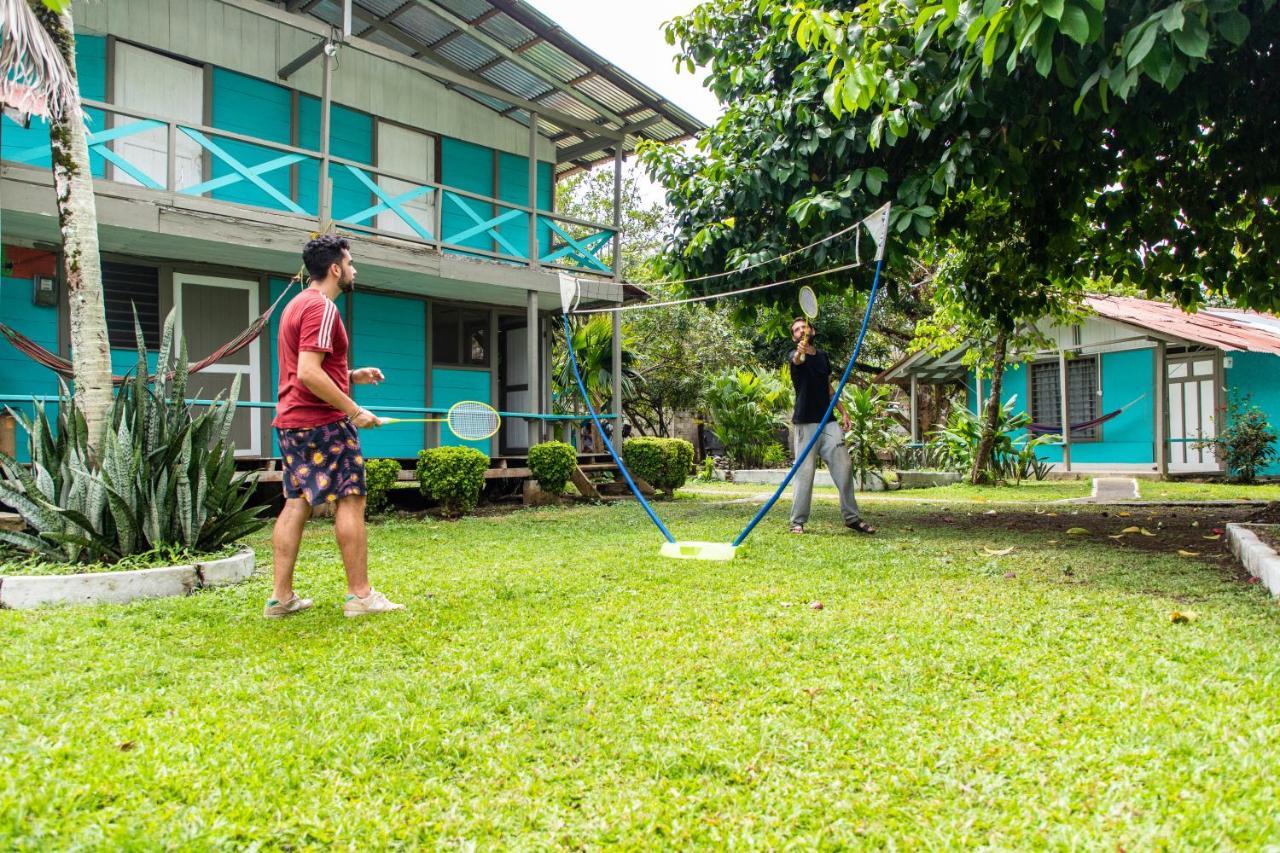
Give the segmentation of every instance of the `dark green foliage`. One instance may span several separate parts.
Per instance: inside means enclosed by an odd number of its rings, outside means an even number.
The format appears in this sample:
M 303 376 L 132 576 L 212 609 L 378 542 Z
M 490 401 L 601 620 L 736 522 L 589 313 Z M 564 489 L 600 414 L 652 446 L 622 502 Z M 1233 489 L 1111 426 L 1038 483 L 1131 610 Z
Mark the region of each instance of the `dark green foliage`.
M 792 407 L 791 387 L 783 382 L 779 373 L 757 369 L 753 371 L 731 371 L 715 379 L 706 393 L 706 398 L 712 431 L 724 446 L 735 466 L 747 468 L 759 467 L 763 463 L 766 450 L 776 442 L 776 433 L 784 424 L 784 414 Z
M 692 470 L 694 454 L 692 445 L 683 439 L 646 437 L 629 438 L 624 442 L 622 452 L 624 462 L 633 474 L 645 480 L 657 490 L 671 493 L 684 485 Z
M 484 486 L 484 474 L 490 464 L 488 456 L 474 448 L 457 446 L 425 449 L 419 452 L 416 473 L 422 493 L 440 504 L 446 516 L 456 517 L 475 510 Z
M 1051 434 L 1033 436 L 1025 431 L 1031 423 L 1031 416 L 1025 412 L 1014 412 L 1017 398 L 1014 394 L 999 408 L 991 457 L 983 480 L 993 483 L 1019 482 L 1026 479 L 1043 480 L 1053 466 L 1038 459 L 1036 449 L 1057 442 L 1058 436 Z M 927 450 L 930 460 L 941 469 L 965 473 L 969 472 L 983 432 L 983 420 L 961 405 L 952 410 L 945 425 L 931 435 Z
M 366 506 L 370 513 L 382 512 L 389 504 L 389 493 L 398 480 L 398 476 L 401 469 L 400 463 L 393 459 L 373 459 L 367 461 L 365 470 L 367 491 Z
M 762 464 L 767 468 L 775 468 L 786 467 L 788 462 L 786 448 L 780 443 L 774 442 L 765 446 L 762 456 Z
M 577 465 L 576 451 L 568 444 L 558 441 L 548 441 L 531 447 L 528 454 L 529 466 L 541 489 L 553 495 L 559 495 L 563 493 Z
M 239 387 L 238 377 L 224 401 L 221 394 L 210 407 L 199 409 L 186 403 L 188 375 L 185 341 L 175 331 L 173 313 L 165 321 L 154 381 L 148 382 L 146 349 L 138 328 L 138 364 L 135 375 L 118 390 L 97 461 L 90 459 L 86 424 L 64 384 L 54 420 L 40 403 L 31 421 L 15 413 L 29 437 L 31 468 L 8 457 L 0 458 L 0 496 L 21 514 L 35 534 L 0 531 L 0 540 L 27 552 L 67 563 L 109 562 L 143 552 L 175 547 L 201 551 L 215 551 L 264 526 L 264 506 L 250 505 L 258 476 L 235 471 L 234 446 L 229 439 Z

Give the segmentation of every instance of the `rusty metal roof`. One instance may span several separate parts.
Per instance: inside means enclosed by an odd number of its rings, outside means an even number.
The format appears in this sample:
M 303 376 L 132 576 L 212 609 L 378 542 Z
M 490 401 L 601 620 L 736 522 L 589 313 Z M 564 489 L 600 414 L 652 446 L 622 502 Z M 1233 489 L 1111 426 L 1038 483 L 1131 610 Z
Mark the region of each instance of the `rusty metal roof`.
M 1259 312 L 1225 308 L 1205 308 L 1195 313 L 1187 312 L 1176 306 L 1152 300 L 1118 296 L 1088 296 L 1084 302 L 1100 316 L 1173 338 L 1213 347 L 1227 351 L 1245 351 L 1280 355 L 1280 318 Z
M 611 159 L 615 137 L 624 134 L 623 151 L 630 154 L 641 138 L 670 143 L 686 139 L 705 127 L 702 122 L 573 38 L 558 24 L 523 0 L 353 0 L 353 35 L 418 60 L 462 74 L 489 89 L 497 88 L 526 104 L 530 103 L 579 121 L 608 135 L 596 136 L 580 127 L 568 127 L 539 112 L 539 130 L 556 144 L 560 159 L 555 170 L 561 175 Z M 465 81 L 449 87 L 528 127 L 531 110 L 516 103 L 506 103 L 486 93 L 468 90 Z M 287 10 L 308 14 L 334 27 L 341 25 L 341 0 L 287 0 Z

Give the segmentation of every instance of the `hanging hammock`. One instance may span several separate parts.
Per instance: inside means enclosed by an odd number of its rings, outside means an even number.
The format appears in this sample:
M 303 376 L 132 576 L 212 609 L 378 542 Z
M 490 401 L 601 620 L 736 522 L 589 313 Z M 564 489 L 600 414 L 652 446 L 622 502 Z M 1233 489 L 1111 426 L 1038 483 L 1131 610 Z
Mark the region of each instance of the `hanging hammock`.
M 242 332 L 203 359 L 189 365 L 188 372 L 194 374 L 238 352 L 258 338 L 281 301 L 288 295 L 294 284 L 302 280 L 296 275 L 276 300 Z M 71 361 L 51 352 L 21 333 L 0 322 L 0 333 L 15 348 L 33 360 L 69 380 L 73 378 L 73 369 Z M 127 380 L 128 376 L 112 375 L 113 385 L 120 385 Z M 167 375 L 172 376 L 172 370 Z
M 1120 415 L 1126 410 L 1148 395 L 1144 393 L 1118 409 L 1086 421 L 1071 425 L 1070 429 L 1073 433 L 1100 425 Z M 1063 426 L 1037 423 L 1033 423 L 1028 426 L 1028 432 L 1039 434 L 1060 434 Z

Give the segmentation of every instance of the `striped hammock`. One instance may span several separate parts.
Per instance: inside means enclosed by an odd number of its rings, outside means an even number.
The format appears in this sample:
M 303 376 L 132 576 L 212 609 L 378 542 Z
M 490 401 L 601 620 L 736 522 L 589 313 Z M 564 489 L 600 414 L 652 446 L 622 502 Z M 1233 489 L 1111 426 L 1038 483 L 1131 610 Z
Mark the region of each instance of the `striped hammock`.
M 1147 396 L 1144 392 L 1143 394 L 1121 407 L 1113 411 L 1083 422 L 1071 425 L 1070 429 L 1073 433 L 1100 425 L 1120 415 L 1126 410 Z M 1033 423 L 1028 426 L 1029 432 L 1037 434 L 1060 434 L 1063 426 L 1038 423 Z

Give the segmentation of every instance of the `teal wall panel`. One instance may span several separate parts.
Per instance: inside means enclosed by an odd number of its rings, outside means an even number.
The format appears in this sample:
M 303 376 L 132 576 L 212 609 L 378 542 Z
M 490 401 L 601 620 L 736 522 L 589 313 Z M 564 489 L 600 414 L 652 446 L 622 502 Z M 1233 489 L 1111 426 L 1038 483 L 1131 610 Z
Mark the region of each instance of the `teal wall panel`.
M 1137 349 L 1102 354 L 1100 367 L 1102 396 L 1098 412 L 1103 414 L 1128 406 L 1123 413 L 1101 425 L 1102 437 L 1097 441 L 1078 441 L 1072 445 L 1072 463 L 1152 464 L 1154 460 L 1154 402 L 1153 385 L 1154 373 L 1153 350 Z M 1029 370 L 1022 364 L 1006 372 L 1002 396 L 1006 402 L 1014 393 L 1018 395 L 1017 412 L 1027 412 L 1029 403 Z M 1038 456 L 1047 461 L 1062 463 L 1062 448 L 1058 443 L 1041 447 Z M 966 399 L 969 411 L 975 411 L 973 372 L 968 375 Z M 984 379 L 984 393 L 989 386 Z
M 1233 352 L 1226 354 L 1232 359 L 1232 366 L 1224 370 L 1228 402 L 1234 399 L 1243 401 L 1243 395 L 1248 395 L 1250 403 L 1262 409 L 1266 414 L 1273 430 L 1280 432 L 1280 357 L 1264 353 Z M 1266 476 L 1280 476 L 1280 463 L 1274 463 L 1261 471 Z
M 102 36 L 76 34 L 76 61 L 80 95 L 85 99 L 106 100 L 106 38 Z M 46 154 L 38 159 L 28 161 L 28 165 L 50 168 L 51 160 L 47 151 L 49 144 L 49 131 L 47 122 L 33 117 L 28 128 L 24 129 L 6 117 L 0 117 L 0 159 L 7 159 L 19 152 L 33 148 L 46 148 Z M 88 107 L 85 111 L 87 132 L 92 133 L 106 129 L 105 115 L 99 110 Z M 95 153 L 90 152 L 91 170 L 94 177 L 101 178 L 106 175 L 105 160 Z
M 450 138 L 445 136 L 441 141 L 440 183 L 490 197 L 494 196 L 493 165 L 493 150 L 486 147 Z M 446 197 L 443 201 L 442 214 L 442 231 L 445 238 L 472 227 L 476 222 L 459 207 L 455 199 Z M 493 251 L 493 238 L 486 232 L 482 232 L 458 243 L 461 245 Z M 494 217 L 493 206 L 468 198 L 461 198 L 460 201 L 470 207 L 483 221 Z
M 58 352 L 57 330 L 58 326 L 57 308 L 36 307 L 33 303 L 33 283 L 31 279 L 2 277 L 0 281 L 0 320 L 19 331 L 50 351 Z M 58 392 L 57 374 L 33 361 L 0 338 L 0 394 L 23 396 L 55 396 Z M 19 426 L 16 441 L 19 461 L 29 461 L 26 433 Z M 6 403 L 31 418 L 35 407 L 31 403 Z M 51 418 L 56 411 L 55 405 L 51 410 Z
M 330 144 L 331 155 L 369 165 L 373 163 L 373 120 L 370 115 L 333 103 L 330 114 Z M 366 209 L 374 203 L 373 194 L 343 165 L 333 165 L 330 172 L 333 182 L 333 218 L 341 219 Z M 320 100 L 312 96 L 302 94 L 299 105 L 299 147 L 316 150 L 321 148 L 320 127 Z M 319 162 L 309 160 L 299 164 L 298 200 L 300 205 L 309 211 L 318 209 Z M 370 179 L 376 183 L 376 176 L 370 175 Z
M 465 400 L 475 400 L 493 405 L 490 398 L 490 372 L 486 370 L 466 370 L 434 368 L 432 372 L 432 387 L 431 407 L 445 409 L 457 402 Z M 445 446 L 463 445 L 473 447 L 488 455 L 490 450 L 490 440 L 478 441 L 463 441 L 452 434 L 445 425 L 440 424 L 440 445 Z
M 381 385 L 357 385 L 353 390 L 356 401 L 379 415 L 397 417 L 426 417 L 423 413 L 381 412 L 379 406 L 410 407 L 426 407 L 426 352 L 425 307 L 423 301 L 366 292 L 356 293 L 353 313 L 355 329 L 353 336 L 356 362 L 353 367 L 379 367 L 386 377 Z M 361 431 L 362 448 L 366 458 L 383 457 L 413 458 L 424 446 L 424 424 L 401 424 Z
M 281 144 L 291 144 L 292 100 L 290 90 L 282 86 L 221 68 L 215 68 L 213 72 L 211 125 L 216 128 Z M 215 199 L 280 210 L 287 209 L 268 194 L 247 180 L 242 180 L 229 186 L 214 190 L 210 195 Z M 284 152 L 253 144 L 216 137 L 212 141 L 245 166 L 254 166 L 280 157 Z M 288 198 L 290 191 L 290 171 L 286 166 L 261 175 L 263 181 Z M 211 164 L 211 173 L 214 178 L 235 173 L 232 167 L 210 153 L 205 152 Z M 315 209 L 302 206 L 311 213 Z

